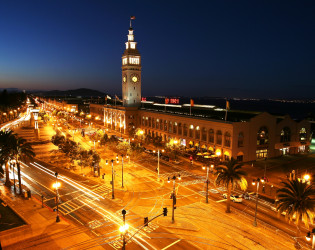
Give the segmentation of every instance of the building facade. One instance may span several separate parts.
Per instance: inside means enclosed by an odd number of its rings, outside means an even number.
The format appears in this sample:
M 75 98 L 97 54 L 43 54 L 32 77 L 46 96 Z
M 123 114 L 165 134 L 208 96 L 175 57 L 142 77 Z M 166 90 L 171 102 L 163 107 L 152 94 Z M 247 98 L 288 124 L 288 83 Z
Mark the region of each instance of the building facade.
M 240 161 L 252 161 L 289 154 L 294 154 L 308 152 L 311 138 L 310 129 L 310 124 L 307 120 L 299 121 L 294 121 L 288 116 L 276 116 L 266 113 L 261 113 L 243 121 L 239 122 L 209 119 L 199 117 L 167 112 L 150 110 L 140 107 L 141 103 L 141 56 L 137 49 L 132 27 L 130 27 L 125 51 L 122 57 L 122 90 L 123 106 L 118 106 L 94 104 L 90 104 L 90 114 L 95 117 L 101 117 L 105 127 L 126 134 L 131 127 L 143 129 L 145 134 L 153 137 L 160 136 L 163 142 L 167 142 L 171 139 L 175 139 L 179 141 L 180 145 L 188 149 L 193 148 L 202 151 L 207 151 L 220 156 L 224 159 L 236 158 Z

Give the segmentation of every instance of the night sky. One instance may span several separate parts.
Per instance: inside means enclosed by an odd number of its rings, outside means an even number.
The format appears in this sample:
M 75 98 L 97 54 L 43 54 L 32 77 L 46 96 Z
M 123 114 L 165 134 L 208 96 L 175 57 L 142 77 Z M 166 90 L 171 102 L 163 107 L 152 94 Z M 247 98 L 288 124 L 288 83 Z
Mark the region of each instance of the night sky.
M 244 97 L 273 98 L 277 97 L 296 98 L 315 98 L 315 1 L 257 1 L 222 1 L 149 1 L 53 0 L 23 0 L 19 1 L 12 0 L 0 2 L 0 88 L 43 89 L 69 89 L 85 87 L 121 95 L 121 58 L 127 38 L 130 15 L 136 15 L 133 25 L 138 48 L 142 56 L 142 92 L 143 96 L 154 95 Z

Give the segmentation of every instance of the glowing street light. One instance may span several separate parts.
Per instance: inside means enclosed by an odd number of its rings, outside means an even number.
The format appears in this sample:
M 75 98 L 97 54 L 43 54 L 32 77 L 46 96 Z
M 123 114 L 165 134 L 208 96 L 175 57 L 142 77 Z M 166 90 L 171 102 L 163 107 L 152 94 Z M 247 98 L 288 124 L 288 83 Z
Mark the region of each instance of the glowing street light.
M 256 199 L 255 213 L 253 225 L 256 227 L 257 226 L 257 222 L 256 217 L 257 219 L 257 214 L 258 198 L 259 184 L 260 182 L 264 183 L 264 179 L 256 178 L 258 179 L 254 179 L 252 183 L 252 185 L 256 185 L 256 181 L 257 183 Z

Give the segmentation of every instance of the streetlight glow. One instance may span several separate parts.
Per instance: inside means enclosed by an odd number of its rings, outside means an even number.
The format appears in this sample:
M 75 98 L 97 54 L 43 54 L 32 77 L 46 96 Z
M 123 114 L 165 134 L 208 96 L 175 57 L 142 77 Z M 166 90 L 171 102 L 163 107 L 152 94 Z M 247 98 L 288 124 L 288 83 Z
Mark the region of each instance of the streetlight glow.
M 119 230 L 121 233 L 125 233 L 127 230 L 128 232 L 129 226 L 130 225 L 126 224 L 122 226 L 119 228 Z

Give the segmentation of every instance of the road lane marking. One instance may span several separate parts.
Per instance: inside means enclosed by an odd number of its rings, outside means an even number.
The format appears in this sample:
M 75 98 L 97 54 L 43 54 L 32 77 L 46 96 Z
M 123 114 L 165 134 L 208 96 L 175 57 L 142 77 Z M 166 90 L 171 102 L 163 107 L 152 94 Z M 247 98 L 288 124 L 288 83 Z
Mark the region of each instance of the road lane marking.
M 228 199 L 224 199 L 216 201 L 218 203 L 226 201 Z
M 181 239 L 180 239 L 176 241 L 166 247 L 162 248 L 162 250 L 164 250 L 176 244 L 176 243 L 181 241 Z

